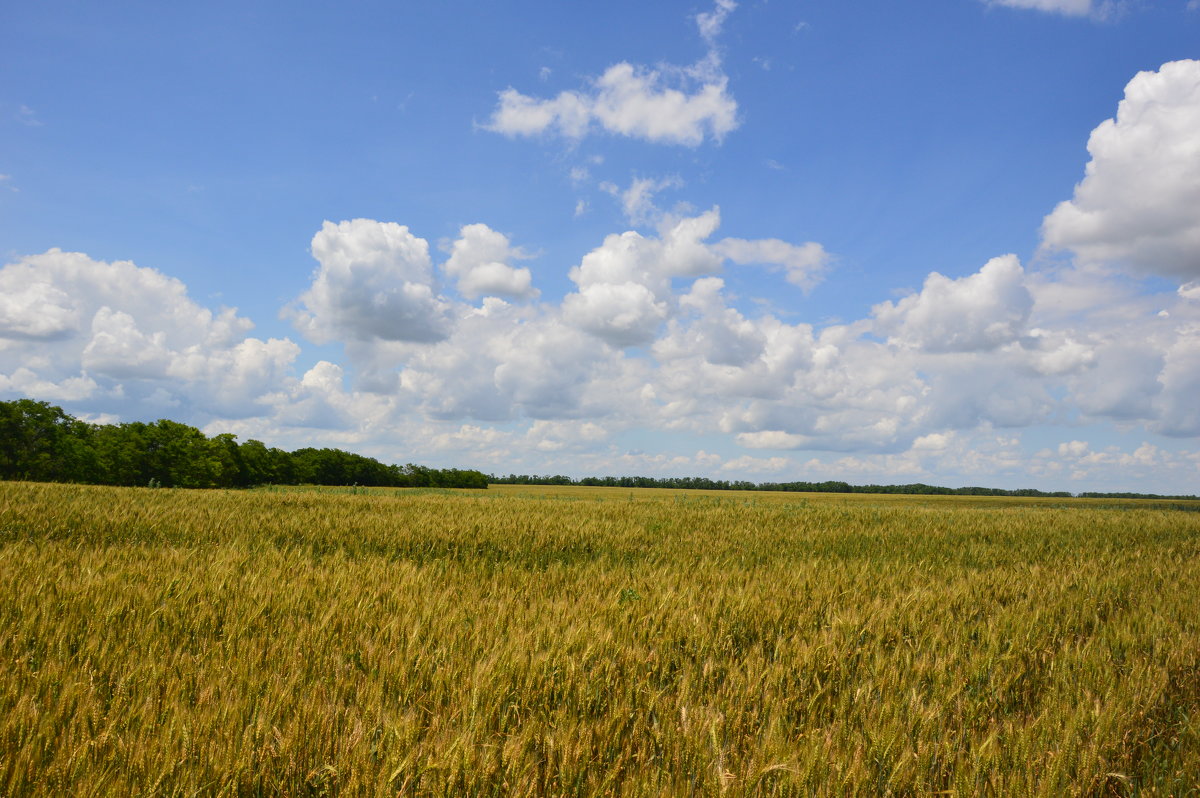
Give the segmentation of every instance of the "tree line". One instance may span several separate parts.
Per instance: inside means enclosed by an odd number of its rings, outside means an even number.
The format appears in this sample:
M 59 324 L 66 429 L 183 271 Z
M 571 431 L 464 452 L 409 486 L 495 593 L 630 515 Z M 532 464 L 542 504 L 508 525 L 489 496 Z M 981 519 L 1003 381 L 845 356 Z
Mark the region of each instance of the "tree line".
M 301 484 L 412 487 L 487 488 L 488 476 L 476 470 L 436 469 L 411 464 L 389 465 L 365 456 L 330 448 L 303 448 L 289 452 L 252 439 L 239 443 L 232 433 L 207 437 L 200 429 L 165 419 L 151 423 L 93 424 L 72 417 L 56 406 L 28 399 L 0 402 L 0 478 L 8 480 L 50 481 L 129 486 L 152 486 L 194 488 L 236 488 L 267 484 L 290 485 Z
M 151 423 L 93 424 L 72 417 L 56 406 L 26 398 L 13 401 L 0 401 L 0 479 L 187 488 L 236 488 L 267 484 L 344 486 L 486 488 L 488 484 L 559 485 L 700 490 L 784 491 L 789 492 L 1040 497 L 1073 497 L 1070 492 L 1029 489 L 1008 490 L 973 486 L 952 488 L 917 483 L 892 485 L 853 485 L 843 481 L 750 482 L 694 477 L 613 476 L 573 478 L 565 475 L 488 475 L 476 470 L 436 469 L 412 464 L 394 465 L 339 449 L 306 447 L 289 452 L 252 439 L 240 443 L 229 432 L 209 437 L 194 427 L 164 419 Z M 1085 492 L 1077 495 L 1084 498 L 1197 500 L 1195 495 Z
M 522 475 L 510 474 L 506 476 L 489 476 L 489 481 L 496 484 L 599 486 L 627 488 L 663 488 L 674 489 L 762 491 L 881 494 L 1039 497 L 1046 498 L 1070 498 L 1076 495 L 1063 491 L 1048 492 L 1030 488 L 1009 490 L 974 486 L 951 488 L 918 483 L 887 485 L 853 485 L 843 481 L 808 482 L 804 481 L 755 483 L 748 481 L 715 480 L 704 477 L 673 477 L 617 476 L 573 478 L 563 475 Z M 1155 494 L 1086 492 L 1077 495 L 1083 498 L 1104 498 L 1125 499 L 1132 498 L 1194 500 L 1200 498 L 1193 495 L 1174 495 L 1166 496 Z

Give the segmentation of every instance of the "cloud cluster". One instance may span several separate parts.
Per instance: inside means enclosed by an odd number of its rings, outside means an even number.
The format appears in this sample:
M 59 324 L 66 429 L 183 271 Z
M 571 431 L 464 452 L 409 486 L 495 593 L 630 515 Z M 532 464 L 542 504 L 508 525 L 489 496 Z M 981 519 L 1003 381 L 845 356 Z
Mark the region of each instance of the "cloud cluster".
M 1177 438 L 1200 435 L 1195 397 L 1200 389 L 1200 302 L 1184 290 L 1140 300 L 1118 276 L 1068 270 L 1056 277 L 1028 273 L 1012 255 L 991 259 L 976 272 L 955 279 L 932 273 L 919 293 L 877 305 L 863 320 L 820 328 L 738 308 L 726 293 L 722 241 L 709 243 L 721 220 L 716 210 L 671 220 L 655 236 L 629 232 L 608 236 L 570 272 L 578 289 L 561 300 L 511 303 L 493 295 L 473 304 L 436 295 L 426 244 L 402 227 L 364 220 L 323 226 L 312 247 L 320 265 L 295 317 L 298 328 L 345 342 L 351 368 L 323 361 L 296 378 L 288 373 L 299 350 L 290 340 L 249 338 L 250 323 L 229 309 L 214 313 L 193 303 L 182 284 L 153 270 L 54 250 L 0 269 L 0 296 L 20 299 L 0 306 L 0 391 L 69 402 L 86 400 L 98 410 L 141 408 L 187 419 L 224 418 L 227 430 L 283 441 L 305 429 L 303 440 L 382 447 L 440 451 L 490 458 L 523 446 L 524 458 L 570 456 L 599 470 L 718 471 L 739 476 L 870 475 L 954 473 L 1000 473 L 1036 462 L 1012 443 L 984 458 L 978 436 L 1017 439 L 1013 431 L 1050 422 L 1105 423 Z M 392 289 L 419 281 L 439 303 L 440 338 L 401 338 L 366 299 L 390 273 Z M 743 454 L 630 454 L 616 440 L 633 429 L 685 436 L 720 434 Z M 473 272 L 461 264 L 502 263 L 512 246 L 488 227 L 468 225 L 450 249 L 450 260 L 467 251 L 453 271 L 460 279 Z M 1098 474 L 1123 462 L 1115 455 L 1067 472 L 1037 460 L 1048 475 Z M 379 306 L 411 319 L 403 291 L 380 291 Z M 1078 279 L 1092 288 L 1064 315 L 1061 301 Z M 797 451 L 842 453 L 841 458 L 795 459 Z M 1183 469 L 1191 462 L 1176 457 L 1170 468 Z
M 446 301 L 436 293 L 428 242 L 411 234 L 406 226 L 365 219 L 357 219 L 336 224 L 327 221 L 312 240 L 312 255 L 320 264 L 310 288 L 287 313 L 305 336 L 318 343 L 344 339 L 426 342 L 441 340 L 447 336 L 450 322 Z
M 821 244 L 812 242 L 796 245 L 777 239 L 748 240 L 736 238 L 725 238 L 715 247 L 720 254 L 737 264 L 757 264 L 780 267 L 785 273 L 787 280 L 806 291 L 811 290 L 821 278 L 830 264 L 831 257 Z
M 458 291 L 467 299 L 476 299 L 484 295 L 518 298 L 526 298 L 538 295 L 532 284 L 532 274 L 528 268 L 511 266 L 507 261 L 527 257 L 520 249 L 512 247 L 507 237 L 483 224 L 464 225 L 460 231 L 460 237 L 451 245 L 451 256 L 444 265 L 445 274 L 455 279 Z
M 633 231 L 608 236 L 601 246 L 588 253 L 569 275 L 579 290 L 566 296 L 562 305 L 562 313 L 567 322 L 596 336 L 617 347 L 644 345 L 652 341 L 671 310 L 672 278 L 712 273 L 721 266 L 721 258 L 703 243 L 719 226 L 719 211 L 714 209 L 697 217 L 666 221 L 660 238 L 646 237 Z
M 654 68 L 622 62 L 612 65 L 583 89 L 563 91 L 551 98 L 531 97 L 510 87 L 499 93 L 499 102 L 485 128 L 509 136 L 529 136 L 553 133 L 576 142 L 597 129 L 608 133 L 652 142 L 696 147 L 708 139 L 719 142 L 738 126 L 737 103 L 728 91 L 728 79 L 721 69 L 716 40 L 727 16 L 737 5 L 729 0 L 718 0 L 714 11 L 698 14 L 695 21 L 709 49 L 705 57 L 691 67 L 664 66 Z
M 1033 306 L 1033 299 L 1024 285 L 1024 272 L 1015 254 L 991 259 L 977 274 L 954 280 L 933 271 L 927 278 L 922 291 L 894 303 L 884 302 L 872 308 L 877 329 L 887 334 L 889 343 L 936 353 L 989 351 L 1017 340 L 1023 332 Z
M 237 417 L 264 412 L 267 396 L 281 384 L 300 348 L 289 339 L 258 339 L 246 335 L 253 325 L 230 307 L 215 313 L 190 299 L 182 282 L 126 261 L 107 263 L 55 249 L 21 259 L 0 269 L 0 391 L 64 402 L 90 400 L 94 406 L 137 412 L 142 409 L 177 410 Z
M 550 99 L 538 99 L 509 88 L 499 93 L 499 103 L 486 127 L 490 130 L 511 136 L 555 133 L 569 139 L 579 140 L 597 127 L 605 132 L 660 143 L 698 146 L 707 138 L 720 141 L 738 126 L 736 102 L 727 91 L 727 78 L 722 76 L 700 81 L 689 78 L 686 72 L 670 73 L 622 62 L 609 67 L 589 88 L 581 91 L 565 91 Z M 691 92 L 689 83 L 698 83 Z M 680 87 L 672 85 L 672 77 Z
M 1093 131 L 1088 142 L 1089 161 L 1084 179 L 1076 186 L 1073 199 L 1060 203 L 1043 223 L 1044 242 L 1048 248 L 1070 250 L 1083 262 L 1123 264 L 1143 274 L 1158 274 L 1186 281 L 1200 276 L 1200 135 L 1200 60 L 1182 60 L 1164 64 L 1158 71 L 1138 73 L 1127 85 L 1115 119 L 1106 120 Z
M 290 445 L 305 443 L 350 446 L 392 460 L 427 452 L 486 468 L 606 472 L 707 473 L 764 478 L 932 479 L 937 475 L 1119 481 L 1121 469 L 1159 470 L 1181 480 L 1196 475 L 1200 459 L 1172 450 L 1170 440 L 1200 437 L 1200 241 L 1197 237 L 1197 144 L 1200 62 L 1172 63 L 1132 80 L 1116 117 L 1096 128 L 1085 180 L 1045 221 L 1045 246 L 1074 252 L 1074 263 L 1041 270 L 1007 254 L 948 275 L 931 272 L 918 292 L 875 304 L 861 319 L 821 327 L 768 312 L 726 290 L 725 269 L 765 268 L 808 291 L 830 265 L 831 257 L 819 243 L 718 237 L 720 209 L 687 215 L 658 212 L 652 193 L 674 183 L 637 178 L 620 196 L 628 214 L 656 229 L 608 234 L 569 271 L 574 289 L 558 300 L 538 294 L 528 253 L 485 224 L 464 225 L 436 265 L 427 242 L 400 224 L 366 219 L 324 223 L 311 241 L 316 267 L 309 287 L 284 312 L 307 340 L 344 344 L 346 363 L 319 362 L 299 375 L 291 371 L 301 349 L 289 339 L 252 338 L 250 322 L 233 309 L 209 310 L 190 299 L 185 285 L 153 269 L 53 250 L 0 268 L 0 395 L 32 395 L 130 417 L 159 414 Z M 1126 448 L 1094 449 L 1072 430 L 1098 424 L 1128 435 L 1161 436 Z M 1025 447 L 1022 431 L 1049 425 L 1071 428 L 1061 446 Z M 1179 276 L 1178 289 L 1155 294 L 1120 271 L 1122 263 L 1133 272 Z M 698 436 L 720 439 L 720 453 L 677 446 Z M 714 37 L 724 17 L 702 17 L 696 23 Z M 627 445 L 631 435 L 650 440 L 648 452 Z

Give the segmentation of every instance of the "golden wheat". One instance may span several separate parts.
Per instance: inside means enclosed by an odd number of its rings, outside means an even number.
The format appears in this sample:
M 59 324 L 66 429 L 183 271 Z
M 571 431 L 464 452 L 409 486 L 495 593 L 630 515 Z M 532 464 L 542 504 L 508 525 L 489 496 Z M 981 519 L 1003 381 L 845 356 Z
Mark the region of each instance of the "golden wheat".
M 1199 791 L 1200 751 L 1200 514 L 1188 503 L 743 494 L 535 487 L 458 493 L 405 490 L 204 492 L 7 483 L 0 486 L 0 795 L 125 795 L 1185 795 Z

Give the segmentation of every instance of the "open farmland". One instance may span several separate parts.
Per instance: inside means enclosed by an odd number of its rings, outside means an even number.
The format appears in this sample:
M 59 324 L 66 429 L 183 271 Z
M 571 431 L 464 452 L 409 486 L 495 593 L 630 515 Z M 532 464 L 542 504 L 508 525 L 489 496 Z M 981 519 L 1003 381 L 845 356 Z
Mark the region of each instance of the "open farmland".
M 515 487 L 483 491 L 353 490 L 196 491 L 2 483 L 0 492 L 0 795 L 393 794 L 416 795 L 1196 795 L 1200 762 L 1200 503 L 667 492 L 653 490 Z

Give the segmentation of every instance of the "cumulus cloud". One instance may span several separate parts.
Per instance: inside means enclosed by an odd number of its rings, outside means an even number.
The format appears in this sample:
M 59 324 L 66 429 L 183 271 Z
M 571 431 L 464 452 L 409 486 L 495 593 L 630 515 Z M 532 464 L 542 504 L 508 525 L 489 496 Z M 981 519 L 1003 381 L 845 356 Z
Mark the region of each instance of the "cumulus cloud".
M 743 367 L 757 360 L 764 353 L 767 343 L 767 335 L 758 324 L 746 318 L 737 310 L 726 306 L 723 295 L 724 281 L 715 277 L 697 279 L 688 293 L 680 298 L 679 305 L 684 317 L 678 321 L 673 321 L 666 335 L 655 342 L 653 350 L 657 358 L 665 362 L 688 358 L 700 358 L 705 364 L 713 366 Z
M 14 275 L 29 273 L 29 269 L 10 267 L 2 273 L 6 290 L 0 294 L 0 337 L 33 340 L 50 340 L 67 335 L 75 331 L 79 322 L 79 309 L 74 301 L 60 288 L 50 282 L 42 281 L 24 283 L 21 277 L 14 279 Z
M 933 271 L 927 278 L 922 291 L 895 302 L 882 302 L 872 309 L 878 331 L 886 334 L 890 343 L 931 352 L 963 352 L 991 350 L 1017 339 L 1023 331 L 1033 306 L 1033 298 L 1024 284 L 1024 271 L 1015 255 L 1007 255 L 990 260 L 977 274 L 954 280 Z
M 1144 441 L 1131 450 L 1113 444 L 1096 450 L 1087 441 L 1074 440 L 1036 452 L 1028 461 L 1029 472 L 1044 478 L 1066 478 L 1091 490 L 1128 490 L 1131 478 L 1140 480 L 1154 474 L 1151 490 L 1163 490 L 1161 480 L 1166 479 L 1185 485 L 1192 484 L 1200 459 L 1193 453 L 1174 452 Z
M 556 133 L 566 138 L 580 140 L 596 126 L 605 132 L 660 143 L 697 146 L 709 137 L 719 142 L 738 125 L 736 101 L 727 92 L 727 80 L 724 76 L 703 82 L 689 93 L 686 78 L 680 80 L 684 88 L 672 87 L 670 76 L 662 71 L 622 62 L 610 67 L 585 92 L 565 91 L 551 99 L 537 99 L 510 88 L 499 93 L 499 103 L 487 125 L 489 130 L 511 136 Z
M 1200 328 L 1194 327 L 1185 331 L 1166 351 L 1163 367 L 1157 379 L 1162 388 L 1157 397 L 1157 416 L 1156 431 L 1175 437 L 1190 437 L 1200 435 Z
M 584 286 L 577 292 L 566 296 L 563 305 L 563 313 L 575 325 L 619 347 L 633 346 L 650 342 L 655 336 L 659 326 L 668 316 L 668 308 L 665 302 L 656 300 L 653 292 L 644 285 L 629 281 L 621 283 L 595 283 Z
M 1200 436 L 1200 281 L 1187 260 L 1191 239 L 1186 214 L 1162 213 L 1155 228 L 1120 191 L 1160 189 L 1189 208 L 1190 188 L 1159 172 L 1187 172 L 1187 136 L 1173 128 L 1180 103 L 1176 67 L 1165 67 L 1129 91 L 1112 128 L 1121 143 L 1148 137 L 1119 158 L 1100 145 L 1074 198 L 1046 219 L 1046 242 L 1077 253 L 1073 265 L 1027 273 L 1014 255 L 998 256 L 962 278 L 930 273 L 918 293 L 876 305 L 864 319 L 821 327 L 787 320 L 728 293 L 720 272 L 731 263 L 779 270 L 805 290 L 819 279 L 831 258 L 819 244 L 715 237 L 720 209 L 686 215 L 659 212 L 652 197 L 670 181 L 638 178 L 618 194 L 628 213 L 654 229 L 609 234 L 568 272 L 575 289 L 558 302 L 537 297 L 529 270 L 512 265 L 526 255 L 504 235 L 483 224 L 465 225 L 450 244 L 442 272 L 473 305 L 439 296 L 427 243 L 399 224 L 363 219 L 323 225 L 311 244 L 318 265 L 310 287 L 287 312 L 310 340 L 343 343 L 349 363 L 319 362 L 298 378 L 288 374 L 300 350 L 290 340 L 249 338 L 250 322 L 231 309 L 211 311 L 191 301 L 183 284 L 152 270 L 53 250 L 0 268 L 0 391 L 129 412 L 221 418 L 222 429 L 272 440 L 350 446 L 396 459 L 427 451 L 462 462 L 538 471 L 772 474 L 792 479 L 913 480 L 956 475 L 991 484 L 999 476 L 1122 481 L 1122 469 L 1159 469 L 1181 483 L 1194 478 L 1200 457 L 1170 452 L 1174 439 Z M 623 431 L 721 436 L 727 455 L 629 452 L 617 444 Z M 1100 261 L 1122 261 L 1152 272 L 1149 253 L 1183 279 L 1177 290 L 1156 294 Z M 1068 439 L 1032 456 L 1023 449 L 1019 429 L 1050 423 L 1077 425 Z M 1136 448 L 1097 448 L 1082 438 L 1093 425 L 1163 436 Z M 1073 224 L 1066 207 L 1126 223 L 1127 240 Z
M 645 67 L 623 62 L 613 65 L 581 91 L 564 91 L 549 100 L 528 96 L 511 87 L 499 93 L 499 102 L 486 128 L 510 136 L 527 136 L 552 133 L 577 141 L 596 129 L 609 133 L 653 142 L 696 147 L 709 138 L 718 142 L 738 126 L 737 103 L 728 92 L 728 79 L 722 71 L 715 41 L 729 13 L 737 6 L 728 0 L 718 0 L 715 10 L 697 15 L 697 26 L 709 49 L 705 57 L 691 67 Z
M 807 291 L 812 289 L 820 280 L 830 261 L 830 255 L 820 243 L 812 242 L 796 245 L 777 239 L 748 240 L 736 238 L 726 238 L 716 244 L 714 249 L 736 264 L 761 264 L 780 267 L 784 270 L 787 280 Z
M 40 255 L 25 257 L 0 269 L 0 391 L 65 402 L 91 401 L 127 412 L 152 413 L 165 407 L 189 407 L 193 412 L 242 416 L 265 411 L 266 396 L 280 385 L 300 349 L 288 339 L 263 340 L 246 336 L 253 325 L 230 307 L 214 312 L 193 302 L 182 282 L 128 261 L 100 262 L 81 254 L 53 249 Z
M 165 331 L 159 330 L 146 334 L 139 329 L 136 321 L 130 314 L 105 306 L 98 309 L 92 319 L 91 338 L 81 354 L 81 363 L 85 369 L 117 378 L 154 377 L 164 377 L 172 359 L 172 353 L 167 346 Z
M 1157 274 L 1188 281 L 1200 275 L 1200 164 L 1200 60 L 1182 60 L 1164 64 L 1159 70 L 1138 73 L 1127 85 L 1115 119 L 1106 120 L 1093 130 L 1087 146 L 1091 159 L 1072 199 L 1061 203 L 1045 218 L 1042 229 L 1045 248 L 1071 250 L 1081 261 L 1123 264 L 1142 274 Z
M 1021 343 L 1028 353 L 1030 367 L 1041 376 L 1060 376 L 1074 374 L 1092 365 L 1095 359 L 1095 346 L 1083 340 L 1077 340 L 1074 336 L 1080 334 L 1074 331 L 1050 331 L 1034 328 L 1022 339 Z
M 534 422 L 525 433 L 524 442 L 536 450 L 544 452 L 554 452 L 570 450 L 578 451 L 593 447 L 597 443 L 608 440 L 609 435 L 605 427 L 590 421 L 558 421 L 540 420 Z
M 445 273 L 455 279 L 458 290 L 463 296 L 472 299 L 487 295 L 506 297 L 524 298 L 536 296 L 538 292 L 532 286 L 532 276 L 529 268 L 509 266 L 510 259 L 527 257 L 524 252 L 511 246 L 508 237 L 481 223 L 464 225 L 460 230 L 460 237 L 452 244 L 450 257 L 443 266 Z
M 450 338 L 436 344 L 410 349 L 400 361 L 398 399 L 425 417 L 440 421 L 467 420 L 495 422 L 530 419 L 600 418 L 622 406 L 633 419 L 637 414 L 628 394 L 636 392 L 641 384 L 635 375 L 645 367 L 625 360 L 617 350 L 601 346 L 585 331 L 564 322 L 554 306 L 512 305 L 497 298 L 486 298 L 480 307 L 463 314 Z
M 827 328 L 819 335 L 807 324 L 788 324 L 771 315 L 750 319 L 725 304 L 719 278 L 698 279 L 680 305 L 686 312 L 668 325 L 666 334 L 651 349 L 660 363 L 655 391 L 663 404 L 664 426 L 700 432 L 717 428 L 748 448 L 817 449 L 853 450 L 870 446 L 896 447 L 916 432 L 923 420 L 918 403 L 925 388 L 910 359 L 887 351 L 885 345 L 862 338 L 869 326 L 859 324 Z
M 77 254 L 49 253 L 0 269 L 0 285 L 38 300 L 49 323 L 7 308 L 0 349 L 0 391 L 66 402 L 112 398 L 100 407 L 194 420 L 197 411 L 220 420 L 220 429 L 279 443 L 351 446 L 397 460 L 424 451 L 504 469 L 520 451 L 524 470 L 540 470 L 564 457 L 571 471 L 721 472 L 730 475 L 783 474 L 789 479 L 930 480 L 936 475 L 1042 474 L 1046 479 L 1117 474 L 1125 456 L 1067 447 L 1032 460 L 1009 431 L 1066 417 L 1183 438 L 1200 434 L 1194 397 L 1200 389 L 1200 307 L 1181 290 L 1128 305 L 1116 316 L 1109 306 L 1119 294 L 1102 286 L 1072 299 L 1067 315 L 1055 310 L 1065 294 L 1050 287 L 1077 279 L 1073 270 L 1031 281 L 1011 255 L 991 260 L 975 274 L 954 280 L 932 273 L 920 293 L 878 306 L 871 318 L 819 329 L 733 308 L 718 272 L 725 257 L 707 242 L 720 222 L 716 212 L 665 220 L 657 235 L 611 235 L 570 273 L 578 289 L 561 302 L 510 303 L 488 295 L 476 306 L 448 303 L 455 322 L 439 341 L 344 339 L 354 372 L 322 360 L 297 379 L 287 373 L 299 350 L 290 340 L 248 338 L 249 322 L 230 310 L 213 313 L 191 303 L 182 284 L 131 264 L 100 264 Z M 640 429 L 719 435 L 751 454 L 724 458 L 625 452 L 613 442 L 616 432 Z M 371 252 L 398 248 L 325 247 L 322 263 L 371 263 Z M 1160 458 L 1160 466 L 1181 474 L 1190 461 Z M 835 458 L 793 459 L 798 451 L 843 453 Z M 427 272 L 401 269 L 393 279 L 402 283 Z M 476 236 L 508 249 L 487 227 Z
M 745 455 L 721 464 L 720 470 L 724 472 L 734 472 L 742 474 L 777 474 L 792 465 L 789 459 L 782 457 L 758 458 L 749 455 Z
M 1111 341 L 1098 348 L 1092 367 L 1072 379 L 1073 396 L 1076 404 L 1082 412 L 1095 416 L 1104 416 L 1122 421 L 1150 419 L 1154 414 L 1154 398 L 1162 390 L 1158 378 L 1164 364 L 1163 353 L 1155 346 L 1147 346 L 1143 340 Z
M 579 289 L 565 298 L 562 305 L 563 316 L 568 322 L 618 347 L 624 347 L 650 343 L 671 311 L 671 278 L 711 273 L 720 267 L 721 258 L 703 243 L 719 225 L 719 211 L 715 209 L 695 217 L 666 221 L 658 239 L 631 231 L 607 236 L 601 246 L 588 253 L 569 275 Z
M 286 313 L 305 336 L 317 343 L 346 339 L 421 342 L 439 341 L 448 335 L 451 322 L 448 304 L 435 290 L 428 242 L 411 234 L 406 226 L 364 218 L 336 223 L 326 221 L 312 240 L 312 254 L 320 265 L 313 276 L 312 285 Z
M 0 374 L 0 393 L 12 393 L 36 398 L 42 401 L 69 402 L 79 401 L 93 396 L 99 387 L 97 383 L 87 376 L 68 377 L 58 382 L 41 378 L 38 374 L 26 367 L 18 367 L 10 374 Z
M 747 451 L 844 451 L 846 458 L 820 461 L 825 473 L 870 475 L 875 467 L 916 475 L 954 463 L 964 473 L 982 473 L 1020 458 L 1007 446 L 986 457 L 963 443 L 982 428 L 1018 428 L 1073 414 L 1084 420 L 1106 419 L 1170 436 L 1200 435 L 1194 400 L 1200 368 L 1200 309 L 1185 290 L 1134 304 L 1087 274 L 1090 291 L 1060 288 L 1082 278 L 1072 270 L 1031 280 L 1013 256 L 1002 256 L 959 280 L 932 273 L 919 294 L 878 305 L 870 318 L 819 330 L 765 313 L 753 317 L 730 305 L 719 271 L 724 260 L 742 260 L 737 249 L 790 252 L 786 244 L 730 239 L 708 244 L 721 220 L 717 209 L 695 216 L 663 219 L 656 235 L 614 234 L 583 258 L 570 274 L 578 289 L 560 302 L 513 304 L 489 295 L 476 307 L 442 301 L 454 322 L 436 342 L 355 336 L 373 327 L 327 326 L 346 346 L 357 387 L 350 391 L 342 366 L 322 361 L 296 380 L 286 374 L 299 349 L 290 341 L 247 338 L 249 322 L 229 310 L 213 313 L 191 303 L 182 284 L 131 264 L 97 264 L 84 256 L 50 252 L 0 270 L 0 284 L 39 303 L 32 314 L 15 302 L 4 309 L 0 390 L 71 402 L 116 391 L 175 416 L 202 407 L 237 431 L 283 439 L 301 429 L 330 444 L 410 439 L 495 459 L 515 448 L 549 457 L 571 451 L 585 462 L 661 469 L 718 468 L 719 462 L 611 452 L 613 430 L 644 428 L 723 435 Z M 323 228 L 331 237 L 315 247 L 323 265 L 353 276 L 363 267 L 387 305 L 396 284 L 431 280 L 424 244 L 398 225 L 368 223 L 363 237 L 348 223 Z M 464 280 L 480 262 L 502 263 L 514 253 L 506 238 L 481 224 L 464 228 L 446 273 Z M 749 474 L 784 461 L 769 454 L 757 460 L 732 457 L 728 472 Z M 532 425 L 501 440 L 462 431 L 464 426 L 485 430 L 500 422 Z

